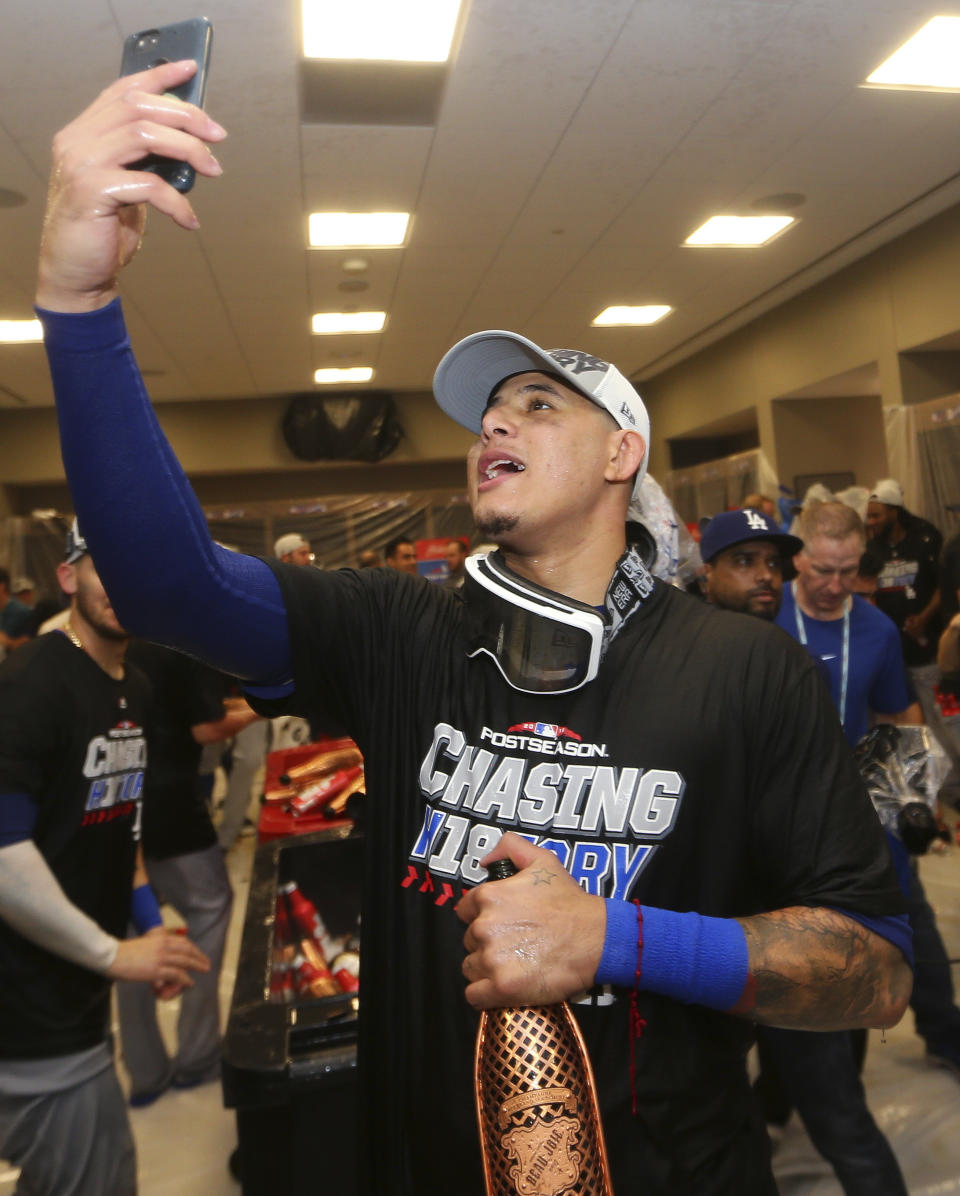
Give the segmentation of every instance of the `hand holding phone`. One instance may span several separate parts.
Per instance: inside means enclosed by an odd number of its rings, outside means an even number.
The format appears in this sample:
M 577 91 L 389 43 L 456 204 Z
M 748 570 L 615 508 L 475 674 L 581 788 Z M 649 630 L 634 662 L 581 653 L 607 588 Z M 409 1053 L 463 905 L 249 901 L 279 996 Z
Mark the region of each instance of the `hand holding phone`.
M 202 108 L 205 96 L 212 41 L 212 25 L 208 19 L 202 17 L 132 34 L 125 40 L 120 72 L 121 76 L 131 75 L 165 63 L 191 59 L 197 62 L 197 71 L 193 77 L 167 94 Z M 196 171 L 187 163 L 158 155 L 150 155 L 130 165 L 128 169 L 155 173 L 180 192 L 189 192 L 195 181 Z

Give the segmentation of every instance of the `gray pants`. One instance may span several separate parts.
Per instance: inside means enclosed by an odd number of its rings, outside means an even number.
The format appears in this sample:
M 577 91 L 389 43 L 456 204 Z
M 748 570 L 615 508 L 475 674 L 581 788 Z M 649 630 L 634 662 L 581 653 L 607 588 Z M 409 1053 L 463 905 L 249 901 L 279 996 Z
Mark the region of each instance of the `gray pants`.
M 202 851 L 161 860 L 146 858 L 146 869 L 157 896 L 170 903 L 185 920 L 188 937 L 210 958 L 210 972 L 193 974 L 194 985 L 181 993 L 177 1031 L 178 1045 L 175 1057 L 169 1059 L 157 1020 L 156 1001 L 151 986 L 144 982 L 121 982 L 116 985 L 123 1059 L 131 1080 L 131 1096 L 162 1092 L 171 1082 L 185 1087 L 218 1077 L 220 1056 L 219 979 L 232 902 L 232 893 L 220 846 L 216 845 Z
M 232 750 L 232 765 L 223 802 L 222 820 L 218 830 L 218 837 L 222 850 L 229 850 L 240 833 L 252 796 L 252 784 L 259 768 L 263 765 L 267 748 L 268 722 L 261 721 L 253 723 L 239 732 L 234 738 Z
M 0 1094 L 0 1155 L 22 1170 L 15 1192 L 19 1196 L 136 1196 L 137 1186 L 135 1149 L 121 1089 L 112 1065 L 72 1088 L 45 1094 L 17 1096 Z

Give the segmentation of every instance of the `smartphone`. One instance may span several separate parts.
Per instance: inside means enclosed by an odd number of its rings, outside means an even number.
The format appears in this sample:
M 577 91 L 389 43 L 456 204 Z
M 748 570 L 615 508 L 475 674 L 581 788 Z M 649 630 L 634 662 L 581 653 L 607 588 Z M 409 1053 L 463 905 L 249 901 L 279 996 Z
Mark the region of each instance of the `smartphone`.
M 191 79 L 167 93 L 202 108 L 205 96 L 212 41 L 212 23 L 206 18 L 201 17 L 135 33 L 125 39 L 120 72 L 121 76 L 134 74 L 159 65 L 184 59 L 194 59 L 198 65 L 197 71 Z M 151 155 L 131 165 L 127 169 L 154 172 L 180 192 L 189 192 L 195 181 L 195 171 L 189 164 L 159 155 Z

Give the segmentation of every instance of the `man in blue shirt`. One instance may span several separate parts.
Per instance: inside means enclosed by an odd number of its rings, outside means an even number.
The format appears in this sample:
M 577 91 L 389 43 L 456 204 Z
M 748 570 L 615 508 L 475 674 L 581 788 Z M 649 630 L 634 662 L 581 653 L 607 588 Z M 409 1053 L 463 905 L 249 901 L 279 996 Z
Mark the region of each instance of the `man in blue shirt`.
M 908 688 L 897 628 L 887 616 L 853 592 L 866 539 L 860 516 L 840 502 L 814 504 L 801 514 L 798 530 L 805 544 L 794 560 L 798 576 L 793 584 L 784 588 L 783 603 L 776 622 L 823 664 L 848 743 L 855 745 L 872 723 L 923 724 L 922 709 Z M 915 867 L 911 866 L 907 907 L 914 936 L 915 982 L 911 1001 L 917 1032 L 926 1042 L 928 1060 L 960 1074 L 960 1011 L 955 1004 L 951 972 L 944 945 Z
M 853 746 L 869 729 L 871 713 L 875 721 L 903 725 L 923 723 L 920 707 L 908 691 L 897 629 L 890 619 L 854 593 L 859 561 L 865 546 L 865 532 L 858 514 L 843 503 L 835 502 L 814 504 L 802 513 L 799 530 L 805 545 L 793 560 L 798 574 L 793 584 L 784 588 L 783 601 L 776 622 L 823 664 L 848 743 Z

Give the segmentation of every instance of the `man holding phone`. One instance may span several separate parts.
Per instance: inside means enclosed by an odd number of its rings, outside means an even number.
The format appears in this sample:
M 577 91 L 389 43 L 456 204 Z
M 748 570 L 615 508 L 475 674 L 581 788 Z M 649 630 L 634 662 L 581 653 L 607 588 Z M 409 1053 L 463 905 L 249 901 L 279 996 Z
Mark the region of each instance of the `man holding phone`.
M 743 1061 L 754 1021 L 812 1027 L 888 1024 L 900 1016 L 910 987 L 899 893 L 882 838 L 862 829 L 870 806 L 811 662 L 767 625 L 728 617 L 654 581 L 624 536 L 626 509 L 647 468 L 648 421 L 640 397 L 613 365 L 576 350 L 545 351 L 513 333 L 475 333 L 446 354 L 434 381 L 440 405 L 479 436 L 468 458 L 468 482 L 476 524 L 502 551 L 467 563 L 464 598 L 390 570 L 303 570 L 220 551 L 154 419 L 121 322 L 116 277 L 135 250 L 147 202 L 188 230 L 198 225 L 190 203 L 157 178 L 122 169 L 142 156 L 144 121 L 154 150 L 186 161 L 207 177 L 221 173 L 208 147 L 226 134 L 200 111 L 160 96 L 194 68 L 173 63 L 111 86 L 58 137 L 37 292 L 58 399 L 65 466 L 95 552 L 122 542 L 122 552 L 100 563 L 113 599 L 141 633 L 196 654 L 239 677 L 263 713 L 328 709 L 363 746 L 372 805 L 364 897 L 364 1004 L 359 1068 L 369 1191 L 482 1191 L 470 1075 L 477 1008 L 574 1000 L 596 984 L 611 986 L 605 997 L 576 1006 L 597 1075 L 615 1189 L 667 1196 L 774 1192 L 764 1128 L 753 1111 Z M 637 1011 L 649 1026 L 637 1046 L 633 1116 L 627 1046 Z M 486 863 L 509 856 L 521 871 L 511 879 L 481 886 Z M 510 653 L 503 645 L 522 641 L 523 624 L 540 639 L 537 652 Z M 116 530 L 134 519 L 136 544 Z

